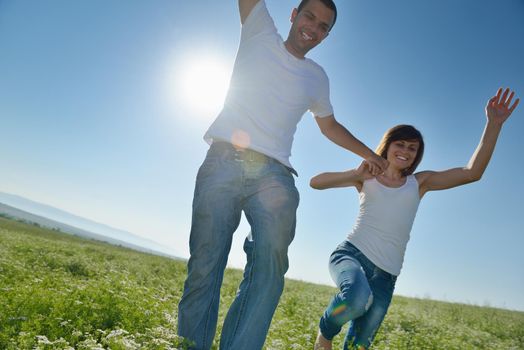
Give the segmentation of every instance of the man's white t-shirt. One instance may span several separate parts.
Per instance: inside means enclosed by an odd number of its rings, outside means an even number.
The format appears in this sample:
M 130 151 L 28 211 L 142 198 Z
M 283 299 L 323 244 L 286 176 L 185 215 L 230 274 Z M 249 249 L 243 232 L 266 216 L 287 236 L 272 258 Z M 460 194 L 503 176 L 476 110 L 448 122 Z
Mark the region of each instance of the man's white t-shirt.
M 304 114 L 309 110 L 314 116 L 325 117 L 333 114 L 329 96 L 329 80 L 323 68 L 308 58 L 300 59 L 289 53 L 268 12 L 265 1 L 260 0 L 246 19 L 242 27 L 240 43 L 227 96 L 223 108 L 204 136 L 205 141 L 211 143 L 215 140 L 224 141 L 265 154 L 292 168 L 289 159 L 295 131 L 298 123 Z

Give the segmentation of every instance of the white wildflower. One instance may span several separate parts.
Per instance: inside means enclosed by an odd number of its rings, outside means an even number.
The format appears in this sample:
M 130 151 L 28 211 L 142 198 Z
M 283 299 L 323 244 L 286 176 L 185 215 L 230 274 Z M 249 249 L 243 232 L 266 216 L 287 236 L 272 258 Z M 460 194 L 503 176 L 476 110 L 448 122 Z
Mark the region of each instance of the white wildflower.
M 51 345 L 54 344 L 50 341 L 49 341 L 47 337 L 42 335 L 38 335 L 36 337 L 39 345 L 40 344 Z
M 107 335 L 107 337 L 105 338 L 109 339 L 120 336 L 129 334 L 130 333 L 123 329 L 117 329 L 112 331 Z

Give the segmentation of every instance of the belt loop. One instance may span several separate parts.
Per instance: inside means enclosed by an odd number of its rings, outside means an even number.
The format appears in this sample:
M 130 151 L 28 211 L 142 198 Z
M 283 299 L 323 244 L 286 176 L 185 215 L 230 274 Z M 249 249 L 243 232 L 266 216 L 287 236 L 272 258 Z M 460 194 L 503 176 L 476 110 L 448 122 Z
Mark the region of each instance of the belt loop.
M 286 168 L 289 172 L 298 177 L 296 170 L 281 163 L 277 160 L 262 153 L 253 150 L 248 148 L 244 149 L 239 149 L 235 147 L 231 143 L 224 141 L 213 141 L 210 147 L 210 150 L 222 154 L 227 157 L 231 157 L 233 159 L 238 162 L 263 162 L 267 163 L 271 162 L 280 164 Z

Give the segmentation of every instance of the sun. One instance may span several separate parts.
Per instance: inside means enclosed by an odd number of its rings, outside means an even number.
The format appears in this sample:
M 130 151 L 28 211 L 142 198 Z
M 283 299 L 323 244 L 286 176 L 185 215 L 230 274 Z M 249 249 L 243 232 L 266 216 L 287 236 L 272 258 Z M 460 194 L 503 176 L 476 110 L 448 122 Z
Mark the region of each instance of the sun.
M 207 57 L 205 58 L 197 58 L 187 59 L 180 66 L 176 77 L 179 99 L 189 111 L 197 114 L 201 114 L 203 119 L 213 117 L 219 112 L 223 105 L 228 89 L 231 73 L 230 67 L 217 57 Z

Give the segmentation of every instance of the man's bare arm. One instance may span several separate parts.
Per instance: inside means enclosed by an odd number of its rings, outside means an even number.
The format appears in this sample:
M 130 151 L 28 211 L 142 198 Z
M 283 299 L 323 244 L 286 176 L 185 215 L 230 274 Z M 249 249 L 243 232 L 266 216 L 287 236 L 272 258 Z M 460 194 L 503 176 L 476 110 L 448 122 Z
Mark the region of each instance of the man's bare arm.
M 318 125 L 322 133 L 330 140 L 336 144 L 360 156 L 365 159 L 372 174 L 375 175 L 382 174 L 388 166 L 388 162 L 384 159 L 375 153 L 353 135 L 342 125 L 337 121 L 333 115 L 321 118 L 315 117 Z
M 239 0 L 239 9 L 241 22 L 243 25 L 245 21 L 251 12 L 251 11 L 260 0 Z

